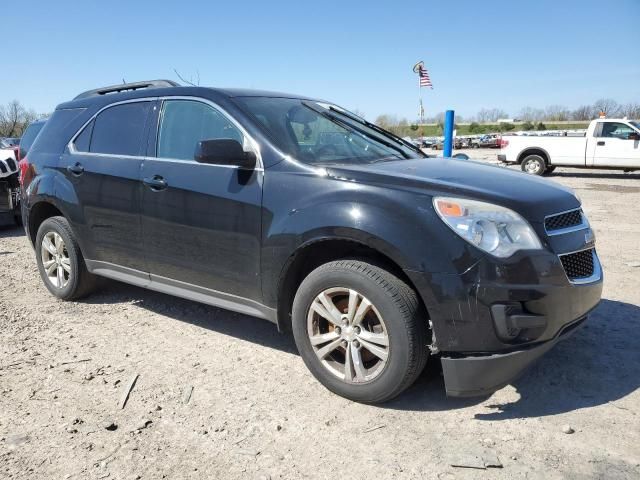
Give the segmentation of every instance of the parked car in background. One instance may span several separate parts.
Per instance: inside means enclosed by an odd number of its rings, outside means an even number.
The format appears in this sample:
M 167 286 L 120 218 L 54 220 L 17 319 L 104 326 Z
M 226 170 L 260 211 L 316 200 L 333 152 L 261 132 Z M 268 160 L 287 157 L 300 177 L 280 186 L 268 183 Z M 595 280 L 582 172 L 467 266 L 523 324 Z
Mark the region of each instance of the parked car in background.
M 30 124 L 24 132 L 22 137 L 18 139 L 10 139 L 6 143 L 12 146 L 0 149 L 0 223 L 3 224 L 21 222 L 21 212 L 20 175 L 21 159 L 25 158 L 28 151 L 44 124 L 46 120 L 39 120 Z
M 499 141 L 500 135 L 492 134 L 490 135 L 484 135 L 478 138 L 471 141 L 471 148 L 499 148 L 500 144 Z
M 580 325 L 600 300 L 603 279 L 592 233 L 578 198 L 567 188 L 500 167 L 456 159 L 430 158 L 398 137 L 333 104 L 305 97 L 244 90 L 181 87 L 170 81 L 150 81 L 91 90 L 57 107 L 28 153 L 25 168 L 23 214 L 26 233 L 36 252 L 37 267 L 48 291 L 64 301 L 81 298 L 95 288 L 97 275 L 270 320 L 284 331 L 292 331 L 299 354 L 313 375 L 328 389 L 353 401 L 381 403 L 401 393 L 418 378 L 430 356 L 441 360 L 447 394 L 455 396 L 485 395 L 502 387 Z
M 20 140 L 19 147 L 19 155 L 18 160 L 24 159 L 27 155 L 29 150 L 33 144 L 45 123 L 46 123 L 46 119 L 42 119 L 33 122 L 27 127 L 22 136 Z
M 20 141 L 20 138 L 14 137 L 5 137 L 0 139 L 0 148 L 10 148 L 14 147 L 18 145 Z
M 0 224 L 5 224 L 19 221 L 20 217 L 20 208 L 19 210 L 20 201 L 19 166 L 18 168 L 19 147 L 14 146 L 10 147 L 0 148 Z
M 602 168 L 621 169 L 629 171 L 640 169 L 640 123 L 624 119 L 598 119 L 591 122 L 584 136 L 541 137 L 525 136 L 512 136 L 505 140 L 497 160 L 508 163 L 520 164 L 523 171 L 537 176 L 552 172 L 557 166 L 584 168 Z

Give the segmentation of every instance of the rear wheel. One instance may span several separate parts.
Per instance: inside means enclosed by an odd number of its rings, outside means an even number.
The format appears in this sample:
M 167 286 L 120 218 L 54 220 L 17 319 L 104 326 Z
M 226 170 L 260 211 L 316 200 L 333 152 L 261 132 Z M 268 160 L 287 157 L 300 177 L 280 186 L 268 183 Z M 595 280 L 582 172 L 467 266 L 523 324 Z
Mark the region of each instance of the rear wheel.
M 89 294 L 94 288 L 96 284 L 96 277 L 88 272 L 78 244 L 68 223 L 64 217 L 57 216 L 49 218 L 42 223 L 38 230 L 35 247 L 38 266 L 40 274 L 48 290 L 57 297 L 64 300 L 73 300 L 81 298 Z
M 529 155 L 522 160 L 521 167 L 522 171 L 529 174 L 542 176 L 544 174 L 546 169 L 546 164 L 545 160 L 542 156 L 535 154 Z
M 356 260 L 340 260 L 323 265 L 312 272 L 300 285 L 293 304 L 293 331 L 297 347 L 307 367 L 322 384 L 334 393 L 358 402 L 377 403 L 390 400 L 411 385 L 423 370 L 429 353 L 427 321 L 416 294 L 408 285 L 387 271 L 365 262 Z

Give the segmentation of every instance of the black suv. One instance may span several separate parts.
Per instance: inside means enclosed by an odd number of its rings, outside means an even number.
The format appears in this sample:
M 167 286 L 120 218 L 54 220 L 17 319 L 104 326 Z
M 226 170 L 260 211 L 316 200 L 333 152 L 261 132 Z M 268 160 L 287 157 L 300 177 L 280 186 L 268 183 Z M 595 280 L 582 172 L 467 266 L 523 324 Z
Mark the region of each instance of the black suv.
M 574 193 L 549 181 L 470 161 L 426 157 L 419 149 L 332 103 L 297 96 L 254 91 L 183 87 L 167 81 L 150 81 L 92 90 L 58 106 L 29 152 L 23 180 L 23 218 L 45 286 L 57 297 L 70 301 L 89 293 L 101 276 L 267 319 L 293 334 L 301 356 L 312 373 L 330 390 L 355 401 L 383 402 L 402 392 L 419 376 L 429 356 L 437 356 L 442 363 L 447 393 L 454 396 L 481 395 L 500 389 L 579 324 L 601 299 L 602 275 L 591 229 Z

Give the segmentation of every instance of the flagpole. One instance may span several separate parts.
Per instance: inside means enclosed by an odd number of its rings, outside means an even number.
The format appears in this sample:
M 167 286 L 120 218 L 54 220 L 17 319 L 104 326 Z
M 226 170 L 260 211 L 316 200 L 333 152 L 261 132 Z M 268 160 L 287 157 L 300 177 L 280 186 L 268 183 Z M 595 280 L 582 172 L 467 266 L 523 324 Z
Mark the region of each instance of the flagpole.
M 420 122 L 422 126 L 424 123 L 424 111 L 421 91 L 421 78 L 419 73 L 418 75 L 418 79 L 419 99 L 419 106 Z

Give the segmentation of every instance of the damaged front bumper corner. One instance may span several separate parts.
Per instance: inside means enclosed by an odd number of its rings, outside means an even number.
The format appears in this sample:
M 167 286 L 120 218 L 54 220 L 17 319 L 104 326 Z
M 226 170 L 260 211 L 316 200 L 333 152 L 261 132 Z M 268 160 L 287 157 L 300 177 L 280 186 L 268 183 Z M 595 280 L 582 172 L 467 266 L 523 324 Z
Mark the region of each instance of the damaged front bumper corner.
M 558 342 L 567 338 L 587 320 L 586 316 L 569 324 L 554 338 L 543 343 L 520 350 L 508 352 L 483 355 L 469 355 L 457 357 L 443 356 L 441 360 L 447 395 L 453 397 L 471 397 L 488 395 L 511 383 L 523 373 L 538 359 L 555 346 Z

